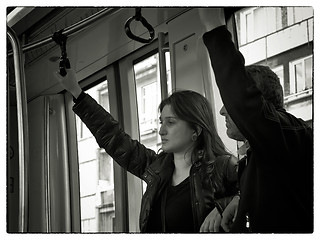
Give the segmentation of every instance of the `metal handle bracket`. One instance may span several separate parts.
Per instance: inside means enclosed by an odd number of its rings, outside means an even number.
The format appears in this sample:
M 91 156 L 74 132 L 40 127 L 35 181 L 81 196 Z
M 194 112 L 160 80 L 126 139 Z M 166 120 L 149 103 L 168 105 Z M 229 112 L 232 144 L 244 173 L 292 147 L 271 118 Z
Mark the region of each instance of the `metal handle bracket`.
M 70 69 L 70 62 L 68 58 L 67 57 L 66 46 L 67 36 L 61 32 L 63 32 L 63 29 L 61 29 L 61 30 L 54 33 L 52 37 L 53 40 L 60 46 L 61 50 L 61 55 L 60 59 L 59 68 L 61 76 L 65 76 L 67 74 L 66 69 Z

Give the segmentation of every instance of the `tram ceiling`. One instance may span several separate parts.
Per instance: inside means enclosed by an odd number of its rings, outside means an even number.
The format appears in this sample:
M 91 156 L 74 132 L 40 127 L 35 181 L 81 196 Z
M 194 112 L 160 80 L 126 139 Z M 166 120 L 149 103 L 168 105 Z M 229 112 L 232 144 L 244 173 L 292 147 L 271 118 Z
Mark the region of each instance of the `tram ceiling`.
M 56 47 L 56 45 L 50 38 L 53 34 L 55 32 L 62 29 L 67 29 L 71 27 L 75 24 L 95 14 L 105 8 L 98 7 L 92 8 L 79 7 L 73 8 L 59 7 L 55 8 L 45 7 L 35 7 L 28 13 L 12 25 L 12 29 L 16 32 L 17 36 L 23 41 L 23 50 L 25 53 L 26 60 L 26 64 L 30 63 L 40 56 L 54 47 Z M 32 45 L 27 52 L 24 47 L 31 45 L 36 42 L 42 42 L 45 44 L 40 44 L 35 48 L 32 49 Z M 50 41 L 46 41 L 47 38 Z
M 62 29 L 67 29 L 73 25 L 91 16 L 96 14 L 106 8 L 100 7 L 25 7 L 21 8 L 7 7 L 7 17 L 8 25 L 14 30 L 16 34 L 22 41 L 22 46 L 27 46 L 33 43 L 51 36 L 53 33 Z M 57 45 L 52 41 L 47 43 L 42 46 L 35 47 L 37 49 L 25 51 L 24 47 L 23 50 L 26 54 L 26 64 L 27 64 L 33 61 L 41 55 Z M 226 10 L 226 15 L 230 15 L 235 11 L 241 8 L 238 7 L 228 7 Z M 8 50 L 11 51 L 11 46 L 8 44 Z M 13 20 L 11 15 L 15 15 Z M 12 23 L 10 24 L 10 19 Z
M 8 25 L 13 29 L 20 40 L 23 47 L 23 51 L 25 54 L 25 65 L 27 66 L 44 54 L 56 47 L 56 43 L 49 38 L 57 31 L 63 29 L 66 31 L 78 23 L 103 11 L 108 12 L 112 8 L 94 7 L 7 7 L 7 19 Z M 8 63 L 9 73 L 13 73 L 12 69 L 11 46 L 9 43 L 7 47 L 9 54 Z M 226 15 L 230 15 L 239 8 L 235 7 L 226 8 Z M 60 58 L 57 55 L 56 59 L 49 59 L 52 61 L 56 61 Z M 38 42 L 42 44 L 35 46 L 33 45 Z M 8 78 L 12 79 L 12 76 Z

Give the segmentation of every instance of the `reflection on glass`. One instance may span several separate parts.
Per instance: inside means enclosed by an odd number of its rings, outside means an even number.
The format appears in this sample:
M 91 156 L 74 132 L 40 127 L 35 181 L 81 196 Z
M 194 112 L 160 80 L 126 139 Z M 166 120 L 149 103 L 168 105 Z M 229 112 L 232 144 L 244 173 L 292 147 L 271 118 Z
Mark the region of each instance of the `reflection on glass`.
M 76 117 L 77 125 L 78 148 L 79 164 L 80 188 L 81 220 L 81 228 L 82 232 L 113 232 L 115 214 L 114 195 L 113 160 L 105 151 L 98 146 L 95 139 L 85 125 L 78 117 Z M 86 91 L 91 96 L 102 106 L 109 112 L 109 98 L 107 85 L 107 81 L 105 81 Z

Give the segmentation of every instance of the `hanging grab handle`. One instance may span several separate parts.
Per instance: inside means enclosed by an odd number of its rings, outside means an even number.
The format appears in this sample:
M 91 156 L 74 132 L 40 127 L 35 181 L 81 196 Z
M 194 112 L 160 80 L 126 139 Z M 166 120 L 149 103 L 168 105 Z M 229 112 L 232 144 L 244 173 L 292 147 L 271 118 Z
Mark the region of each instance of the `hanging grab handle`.
M 67 37 L 66 35 L 62 33 L 63 29 L 59 31 L 58 31 L 53 34 L 52 39 L 60 46 L 61 50 L 61 54 L 59 66 L 60 75 L 63 76 L 64 76 L 67 74 L 66 69 L 70 69 L 70 63 L 68 57 L 67 59 L 66 45 Z
M 154 39 L 155 33 L 153 28 L 141 14 L 141 8 L 136 8 L 136 14 L 127 20 L 125 24 L 125 31 L 128 37 L 136 41 L 143 43 L 149 43 Z M 131 32 L 130 25 L 133 20 L 140 21 L 145 28 L 149 31 L 149 38 L 147 39 L 142 38 L 135 35 Z

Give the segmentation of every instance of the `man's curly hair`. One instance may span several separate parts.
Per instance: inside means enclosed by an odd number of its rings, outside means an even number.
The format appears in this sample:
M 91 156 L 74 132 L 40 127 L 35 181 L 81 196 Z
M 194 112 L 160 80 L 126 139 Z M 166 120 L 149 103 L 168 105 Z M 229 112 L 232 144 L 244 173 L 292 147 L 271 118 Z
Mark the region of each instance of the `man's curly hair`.
M 275 107 L 276 109 L 283 108 L 284 103 L 283 96 L 283 91 L 279 78 L 268 66 L 258 65 L 250 65 L 245 67 L 247 74 L 251 76 L 254 80 L 256 83 L 257 88 L 260 90 L 265 100 L 272 103 Z

